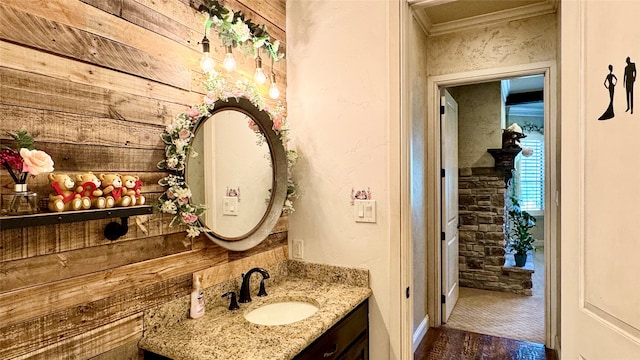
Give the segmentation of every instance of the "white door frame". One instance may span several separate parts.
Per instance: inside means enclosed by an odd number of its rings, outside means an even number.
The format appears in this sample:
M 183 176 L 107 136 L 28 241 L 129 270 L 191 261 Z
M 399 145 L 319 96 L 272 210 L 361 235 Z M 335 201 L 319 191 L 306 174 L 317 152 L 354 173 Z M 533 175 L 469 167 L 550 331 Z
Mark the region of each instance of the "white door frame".
M 557 129 L 559 125 L 557 117 L 557 83 L 558 79 L 555 60 L 514 66 L 434 76 L 428 77 L 427 94 L 427 103 L 428 115 L 426 128 L 427 168 L 425 189 L 427 196 L 427 302 L 430 326 L 435 327 L 442 325 L 440 296 L 441 282 L 441 223 L 440 204 L 441 200 L 440 189 L 440 114 L 439 110 L 440 88 L 492 81 L 515 77 L 543 74 L 544 78 L 545 144 L 545 171 L 545 226 L 544 230 L 545 258 L 545 343 L 547 347 L 555 348 L 559 310 L 558 296 L 559 292 L 558 269 L 559 258 L 557 233 L 558 225 L 558 154 Z

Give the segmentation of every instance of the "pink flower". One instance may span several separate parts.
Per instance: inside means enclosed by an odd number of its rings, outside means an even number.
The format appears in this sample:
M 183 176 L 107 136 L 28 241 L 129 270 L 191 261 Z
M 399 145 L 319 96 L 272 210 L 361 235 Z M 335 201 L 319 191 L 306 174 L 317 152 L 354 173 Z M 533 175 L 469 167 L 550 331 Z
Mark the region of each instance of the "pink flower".
M 260 130 L 257 124 L 251 119 L 249 119 L 248 122 L 248 126 L 252 131 L 256 132 L 260 132 Z
M 188 203 L 189 203 L 189 198 L 187 197 L 179 197 L 178 200 L 177 200 L 180 205 L 184 205 Z
M 284 119 L 283 115 L 279 114 L 280 115 L 276 115 L 273 120 L 273 127 L 272 125 L 273 130 L 278 131 L 280 131 L 281 130 L 284 123 Z
M 191 107 L 187 112 L 187 115 L 192 118 L 195 118 L 199 116 L 200 115 L 200 111 L 195 107 Z
M 185 224 L 190 224 L 195 223 L 198 218 L 196 214 L 190 213 L 181 212 L 180 214 Z
M 181 129 L 179 133 L 179 139 L 186 139 L 190 137 L 190 131 L 187 129 Z
M 213 92 L 209 92 L 204 98 L 204 103 L 208 105 L 210 105 L 214 104 L 216 100 L 215 99 L 215 95 Z
M 43 173 L 48 173 L 54 171 L 54 163 L 50 156 L 46 153 L 42 151 L 36 150 L 29 150 L 25 148 L 20 149 L 20 154 L 23 160 L 23 172 L 27 172 L 34 176 Z

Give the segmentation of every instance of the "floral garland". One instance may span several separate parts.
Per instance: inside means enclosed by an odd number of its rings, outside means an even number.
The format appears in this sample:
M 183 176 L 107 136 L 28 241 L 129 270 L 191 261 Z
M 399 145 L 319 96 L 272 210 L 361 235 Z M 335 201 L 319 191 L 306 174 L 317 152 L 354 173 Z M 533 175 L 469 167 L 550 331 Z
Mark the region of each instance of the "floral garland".
M 197 153 L 191 149 L 191 141 L 194 136 L 195 127 L 199 120 L 208 118 L 213 110 L 217 99 L 227 101 L 231 98 L 245 97 L 257 108 L 268 113 L 273 123 L 272 129 L 278 134 L 287 154 L 287 172 L 288 176 L 287 197 L 283 207 L 283 213 L 294 213 L 293 200 L 298 197 L 296 185 L 291 176 L 291 171 L 298 158 L 297 151 L 287 149 L 289 127 L 286 120 L 284 107 L 280 102 L 273 110 L 265 103 L 257 88 L 249 80 L 239 80 L 234 83 L 230 83 L 218 73 L 211 73 L 203 86 L 207 91 L 202 104 L 194 105 L 185 112 L 178 114 L 171 124 L 166 127 L 161 137 L 166 146 L 166 158 L 158 163 L 158 169 L 171 171 L 171 174 L 159 180 L 158 185 L 169 187 L 159 198 L 158 208 L 161 212 L 175 215 L 169 226 L 186 225 L 188 237 L 195 237 L 204 231 L 210 231 L 199 223 L 198 217 L 203 215 L 206 210 L 205 206 L 191 203 L 192 193 L 185 179 L 186 161 L 191 150 L 191 157 L 198 157 Z M 250 127 L 259 134 L 259 129 L 249 123 Z
M 246 19 L 243 13 L 239 11 L 235 12 L 225 7 L 216 0 L 206 0 L 197 10 L 207 14 L 207 18 L 205 24 L 205 34 L 209 32 L 211 27 L 214 27 L 217 32 L 220 39 L 225 46 L 230 46 L 234 47 L 238 45 L 244 46 L 250 43 L 254 46 L 251 47 L 253 53 L 261 48 L 267 51 L 273 61 L 276 62 L 284 58 L 284 54 L 279 53 L 279 40 L 273 41 L 265 25 L 260 26 L 249 19 Z

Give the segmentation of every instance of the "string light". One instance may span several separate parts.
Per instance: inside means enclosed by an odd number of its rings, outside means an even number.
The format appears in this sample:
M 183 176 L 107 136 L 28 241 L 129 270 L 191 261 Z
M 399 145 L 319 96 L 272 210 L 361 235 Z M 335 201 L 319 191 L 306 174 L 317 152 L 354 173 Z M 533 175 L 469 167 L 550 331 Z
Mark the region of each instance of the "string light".
M 202 41 L 203 53 L 202 60 L 201 58 L 200 64 L 201 68 L 205 74 L 207 74 L 213 71 L 215 63 L 210 54 L 210 43 L 208 39 L 205 35 Z
M 227 52 L 223 61 L 223 67 L 224 67 L 226 71 L 230 72 L 235 70 L 236 68 L 236 61 L 232 52 L 232 46 L 227 46 Z
M 262 68 L 262 61 L 260 55 L 258 54 L 255 61 L 256 65 L 256 69 L 254 75 L 254 79 L 257 83 L 261 85 L 265 83 L 267 79 L 267 78 Z
M 269 90 L 269 95 L 273 100 L 278 99 L 280 95 L 280 91 L 276 83 L 275 73 L 272 70 L 271 77 L 271 84 Z

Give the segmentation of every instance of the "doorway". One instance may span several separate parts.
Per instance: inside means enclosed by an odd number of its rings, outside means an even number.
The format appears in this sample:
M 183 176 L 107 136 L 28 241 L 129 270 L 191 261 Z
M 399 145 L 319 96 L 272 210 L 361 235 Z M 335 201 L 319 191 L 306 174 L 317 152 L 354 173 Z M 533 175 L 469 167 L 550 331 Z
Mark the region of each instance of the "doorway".
M 546 145 L 545 160 L 544 216 L 545 220 L 544 241 L 545 256 L 544 261 L 544 325 L 545 329 L 544 342 L 547 347 L 554 348 L 557 331 L 557 271 L 556 230 L 557 216 L 556 201 L 550 194 L 556 194 L 557 175 L 556 164 L 555 130 L 557 125 L 555 103 L 556 85 L 555 62 L 545 62 L 511 67 L 429 77 L 428 82 L 428 108 L 439 110 L 440 94 L 442 89 L 464 85 L 481 83 L 525 76 L 542 75 L 544 80 L 544 140 Z M 427 150 L 428 183 L 430 207 L 427 257 L 432 266 L 427 279 L 428 285 L 429 326 L 436 327 L 442 325 L 445 321 L 442 313 L 441 296 L 443 273 L 448 270 L 446 260 L 440 256 L 443 244 L 441 240 L 442 225 L 442 216 L 440 211 L 442 183 L 440 179 L 442 153 L 440 149 L 441 131 L 439 111 L 429 111 L 427 135 L 429 146 Z
M 447 237 L 458 238 L 459 244 L 454 261 L 443 270 L 443 285 L 460 284 L 455 290 L 460 296 L 454 308 L 447 290 L 443 313 L 443 321 L 450 328 L 544 344 L 544 184 L 544 76 L 534 75 L 444 88 L 445 94 L 453 99 L 446 102 L 457 103 L 457 114 L 451 114 L 451 106 L 447 105 L 441 119 L 443 139 L 442 152 L 443 168 L 455 155 L 457 167 L 447 171 L 443 185 L 443 211 L 448 208 L 444 204 L 456 199 L 450 184 L 458 183 L 456 210 L 457 230 L 442 227 Z M 523 150 L 518 153 L 508 169 L 500 167 L 501 162 L 494 159 L 487 149 L 501 148 L 503 128 L 517 127 L 526 137 L 519 140 Z M 528 251 L 525 266 L 515 266 L 513 253 L 507 245 L 505 231 L 516 230 L 513 220 L 520 213 L 528 220 L 519 224 L 530 228 L 521 235 L 524 242 L 536 239 L 535 248 Z M 458 140 L 456 150 L 446 146 L 454 138 L 445 131 L 457 120 Z M 448 247 L 449 241 L 444 241 L 443 256 L 452 252 Z M 458 270 L 458 275 L 454 281 L 449 281 L 449 273 Z M 451 259 L 443 259 L 443 266 Z

